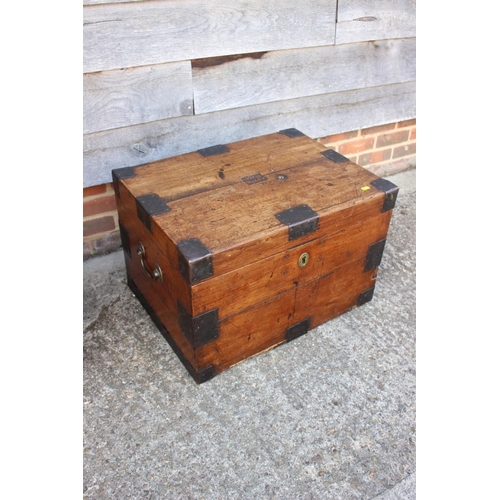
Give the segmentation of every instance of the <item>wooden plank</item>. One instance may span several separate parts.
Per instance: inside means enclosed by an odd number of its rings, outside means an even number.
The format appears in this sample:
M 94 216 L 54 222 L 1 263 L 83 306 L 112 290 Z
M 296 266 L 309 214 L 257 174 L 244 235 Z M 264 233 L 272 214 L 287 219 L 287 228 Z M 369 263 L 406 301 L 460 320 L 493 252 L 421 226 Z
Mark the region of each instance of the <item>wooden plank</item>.
M 84 74 L 83 79 L 83 105 L 84 133 L 89 133 L 164 119 L 173 117 L 193 114 L 192 89 L 191 67 L 189 61 L 176 63 Z
M 195 109 L 197 114 L 251 105 L 347 90 L 411 81 L 416 79 L 416 45 L 415 38 L 410 39 L 388 40 L 293 50 L 269 52 L 236 59 L 225 62 L 219 58 L 193 61 L 193 80 Z
M 262 135 L 293 127 L 314 138 L 342 132 L 415 118 L 415 82 L 403 83 L 301 98 L 198 115 L 180 117 L 139 125 L 84 135 L 84 187 L 110 182 L 112 169 L 127 166 L 134 166 L 220 144 L 232 142 Z
M 94 5 L 101 4 L 118 3 L 139 2 L 152 1 L 150 0 L 83 0 L 83 5 Z
M 163 1 L 92 5 L 84 6 L 83 46 L 84 72 L 90 72 L 179 61 L 223 55 L 334 44 L 335 34 L 336 0 L 319 0 L 312 2 L 305 0 L 297 0 L 291 3 L 286 0 L 273 0 L 253 2 L 252 6 L 245 0 L 163 0 Z
M 371 40 L 416 37 L 416 0 L 338 0 L 338 20 L 336 36 L 336 44 L 340 44 Z

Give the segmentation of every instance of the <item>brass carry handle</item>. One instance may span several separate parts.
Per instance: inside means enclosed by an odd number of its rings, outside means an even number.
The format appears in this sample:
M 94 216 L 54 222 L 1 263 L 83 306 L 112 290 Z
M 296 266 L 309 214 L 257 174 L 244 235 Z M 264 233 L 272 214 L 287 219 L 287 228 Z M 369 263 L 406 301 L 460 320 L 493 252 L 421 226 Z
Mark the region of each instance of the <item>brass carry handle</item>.
M 161 269 L 156 262 L 152 272 L 148 269 L 145 261 L 146 251 L 142 243 L 139 240 L 138 245 L 137 253 L 140 257 L 142 266 L 146 274 L 151 280 L 155 280 L 161 283 L 163 282 L 163 277 Z

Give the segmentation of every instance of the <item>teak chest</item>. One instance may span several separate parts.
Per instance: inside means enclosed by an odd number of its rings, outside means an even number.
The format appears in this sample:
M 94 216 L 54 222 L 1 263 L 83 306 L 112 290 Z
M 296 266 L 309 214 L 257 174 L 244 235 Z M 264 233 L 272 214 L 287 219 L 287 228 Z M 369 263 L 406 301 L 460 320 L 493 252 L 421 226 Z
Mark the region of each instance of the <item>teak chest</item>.
M 197 383 L 204 382 L 246 358 L 298 337 L 317 326 L 371 300 L 398 189 L 394 184 L 377 176 L 293 128 L 276 133 L 224 145 L 219 145 L 140 166 L 115 169 L 113 175 L 121 234 L 129 286 Z

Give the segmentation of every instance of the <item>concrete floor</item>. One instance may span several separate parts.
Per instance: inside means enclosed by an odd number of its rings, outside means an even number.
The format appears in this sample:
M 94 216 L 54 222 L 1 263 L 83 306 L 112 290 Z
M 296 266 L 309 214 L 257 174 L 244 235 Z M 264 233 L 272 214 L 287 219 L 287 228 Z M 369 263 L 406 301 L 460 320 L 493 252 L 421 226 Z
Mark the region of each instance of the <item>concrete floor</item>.
M 240 363 L 202 385 L 196 385 L 127 286 L 123 257 L 121 251 L 84 262 L 84 413 L 83 496 L 87 499 L 278 499 L 289 500 L 344 499 L 411 500 L 416 498 L 415 464 L 416 420 L 416 371 L 415 348 L 416 312 L 416 169 L 389 177 L 400 189 L 372 301 L 307 333 L 294 341 Z

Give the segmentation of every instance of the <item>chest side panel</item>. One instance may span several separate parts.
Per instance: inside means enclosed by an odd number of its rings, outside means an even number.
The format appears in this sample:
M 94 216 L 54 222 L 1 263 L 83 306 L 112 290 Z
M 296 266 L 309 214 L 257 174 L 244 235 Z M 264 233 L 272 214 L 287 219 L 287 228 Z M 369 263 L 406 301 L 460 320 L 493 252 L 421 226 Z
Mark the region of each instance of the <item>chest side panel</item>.
M 155 316 L 162 324 L 193 369 L 197 371 L 195 352 L 191 341 L 181 329 L 179 319 L 179 303 L 186 304 L 186 308 L 190 309 L 191 299 L 190 288 L 180 273 L 178 267 L 170 265 L 172 261 L 176 262 L 178 258 L 174 248 L 175 257 L 171 256 L 167 248 L 156 240 L 154 234 L 149 231 L 133 212 L 126 210 L 122 202 L 117 200 L 120 228 L 128 277 L 141 295 L 141 300 L 145 301 L 151 309 Z M 160 270 L 162 279 L 155 279 L 154 273 L 156 265 Z M 137 252 L 141 244 L 145 252 L 141 255 Z

